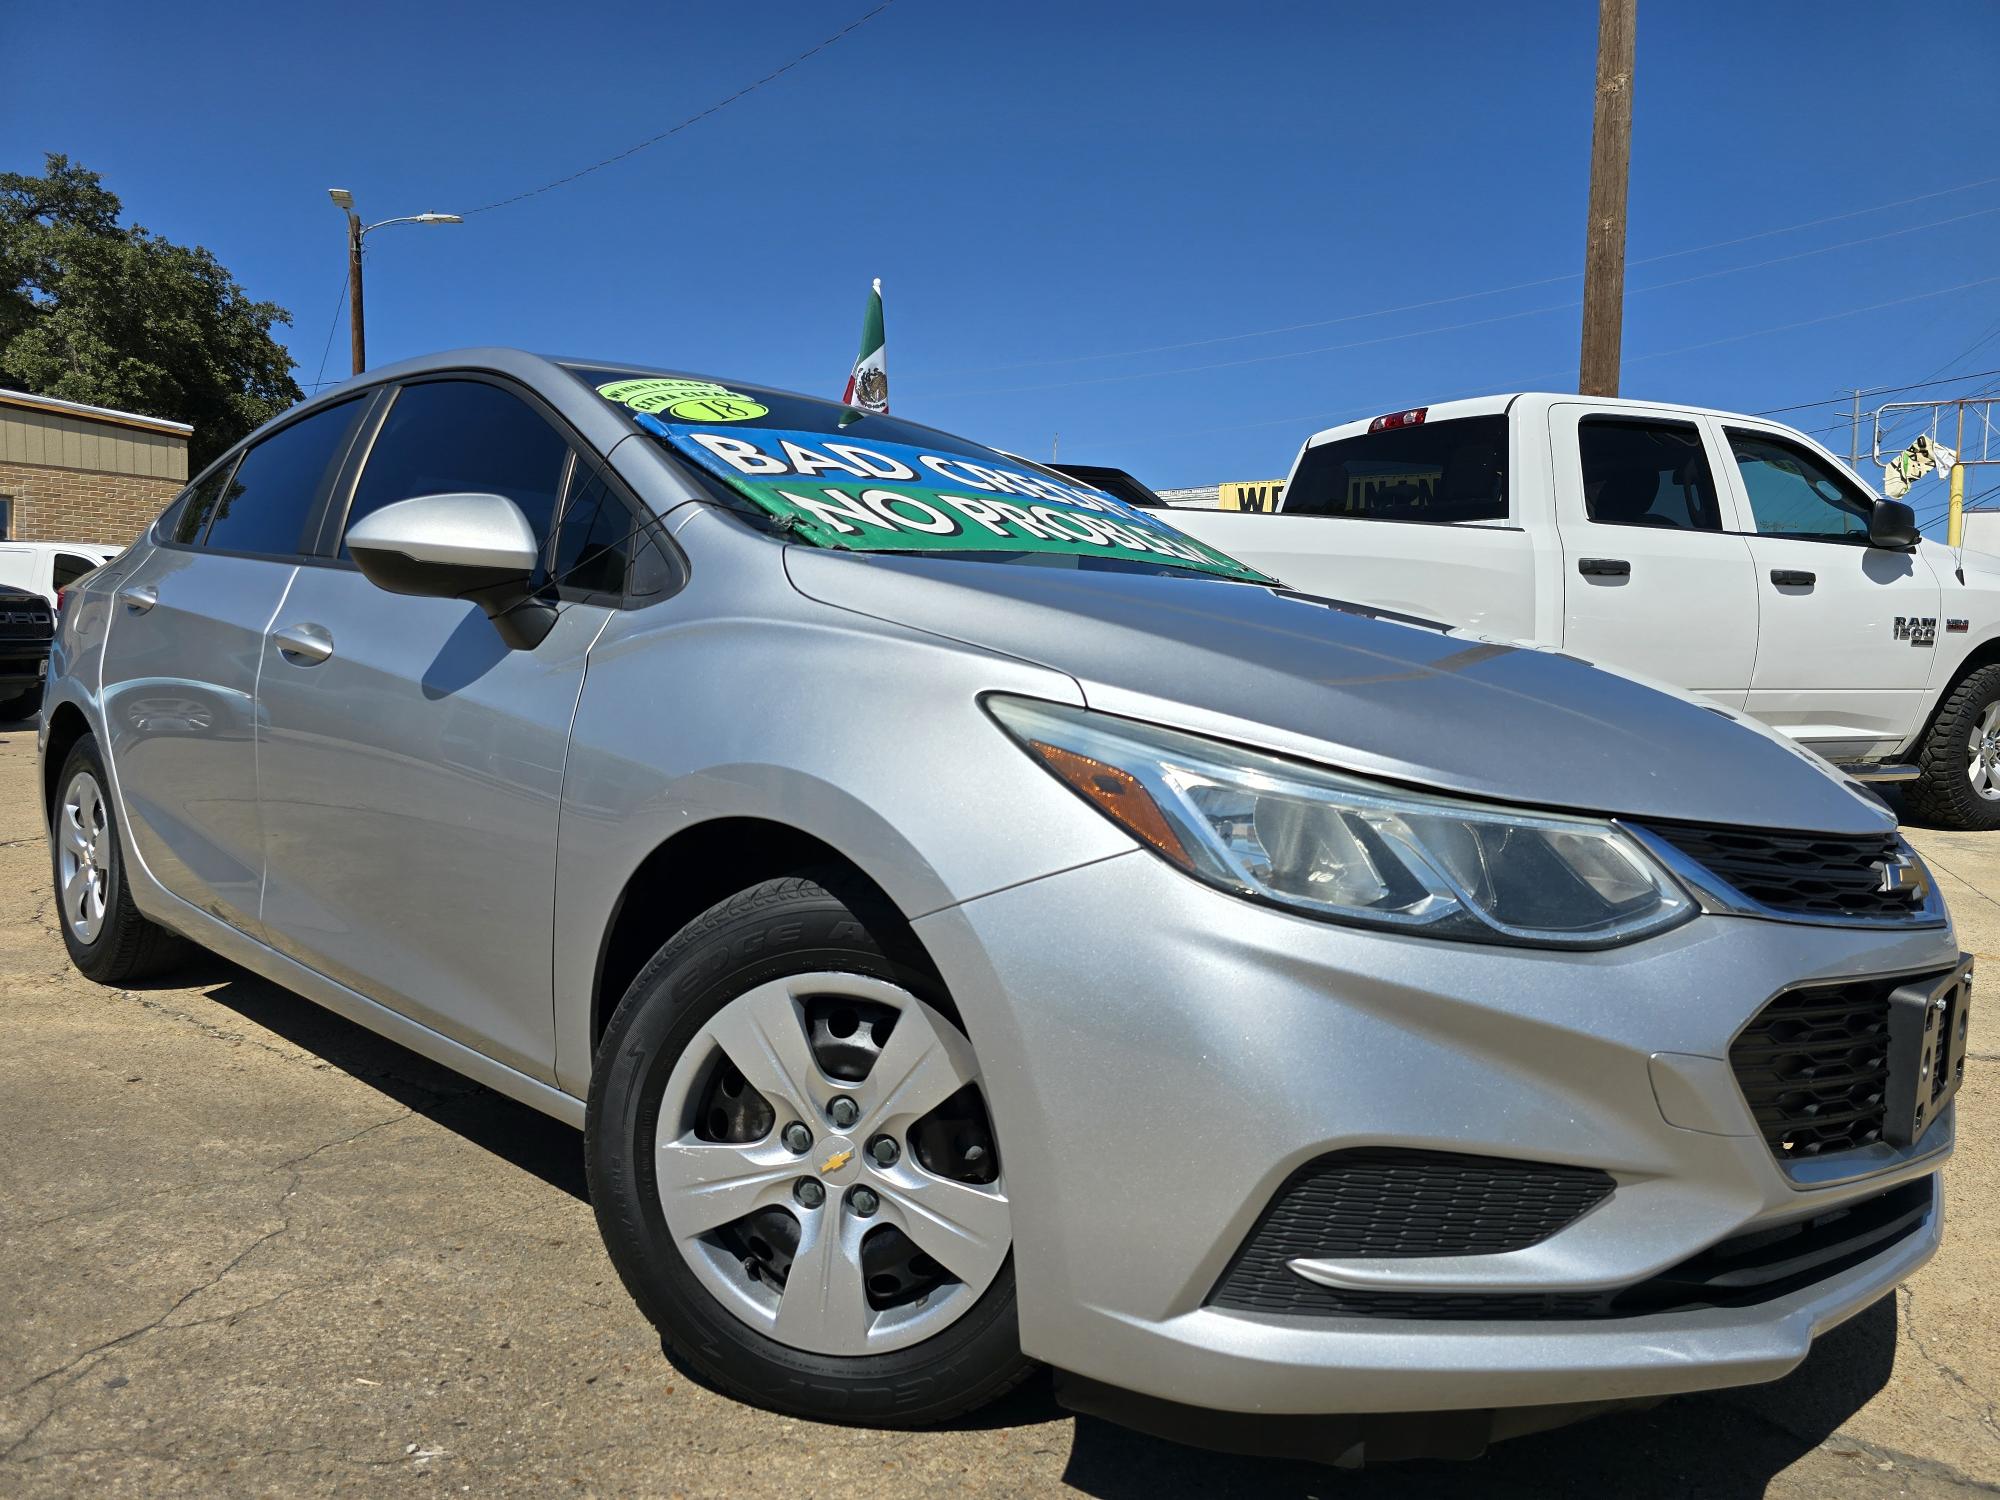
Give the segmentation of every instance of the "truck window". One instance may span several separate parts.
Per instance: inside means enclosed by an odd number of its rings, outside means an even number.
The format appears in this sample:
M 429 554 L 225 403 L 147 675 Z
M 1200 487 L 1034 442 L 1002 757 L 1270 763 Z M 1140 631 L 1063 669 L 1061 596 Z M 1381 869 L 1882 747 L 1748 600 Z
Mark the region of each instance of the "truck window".
M 1814 539 L 1865 541 L 1873 500 L 1827 465 L 1799 446 L 1768 436 L 1731 429 L 1728 435 L 1759 534 Z
M 1434 524 L 1505 520 L 1508 514 L 1507 467 L 1508 437 L 1506 416 L 1497 414 L 1387 429 L 1312 446 L 1303 453 L 1285 496 L 1284 513 Z
M 67 587 L 79 577 L 95 569 L 99 564 L 90 558 L 67 552 L 57 552 L 52 559 L 52 585 L 59 589 Z
M 1713 531 L 1720 530 L 1720 513 L 1713 478 L 1697 428 L 1693 424 L 1587 416 L 1579 422 L 1578 438 L 1586 514 L 1595 523 Z

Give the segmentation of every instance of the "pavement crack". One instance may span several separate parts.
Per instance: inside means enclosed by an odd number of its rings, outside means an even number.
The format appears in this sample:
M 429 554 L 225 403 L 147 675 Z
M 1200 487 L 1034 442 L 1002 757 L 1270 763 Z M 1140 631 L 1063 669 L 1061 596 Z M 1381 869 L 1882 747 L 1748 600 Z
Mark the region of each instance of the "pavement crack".
M 1902 1323 L 1910 1343 L 1919 1356 L 1950 1383 L 1962 1391 L 1977 1405 L 1980 1423 L 1991 1437 L 2000 1438 L 2000 1417 L 1996 1417 L 1996 1401 L 1976 1387 L 1961 1373 L 1932 1352 L 1918 1329 L 1914 1306 L 1915 1292 L 1909 1284 L 1903 1283 L 1897 1289 L 1902 1305 Z
M 99 1357 L 157 1331 L 222 1321 L 251 1312 L 290 1295 L 290 1291 L 214 1319 L 195 1319 L 179 1324 L 168 1322 L 176 1312 L 230 1276 L 256 1251 L 291 1230 L 292 1216 L 285 1209 L 302 1184 L 308 1164 L 324 1153 L 352 1143 L 373 1132 L 411 1117 L 406 1109 L 276 1164 L 268 1172 L 289 1174 L 286 1185 L 271 1211 L 282 1216 L 278 1224 L 253 1238 L 214 1273 L 177 1297 L 163 1312 L 146 1323 L 85 1349 L 64 1362 L 6 1393 L 0 1400 L 11 1401 L 74 1372 L 67 1384 L 71 1387 L 94 1367 Z M 0 1462 L 13 1461 L 19 1452 L 65 1405 L 65 1395 L 58 1393 L 42 1415 L 0 1453 Z

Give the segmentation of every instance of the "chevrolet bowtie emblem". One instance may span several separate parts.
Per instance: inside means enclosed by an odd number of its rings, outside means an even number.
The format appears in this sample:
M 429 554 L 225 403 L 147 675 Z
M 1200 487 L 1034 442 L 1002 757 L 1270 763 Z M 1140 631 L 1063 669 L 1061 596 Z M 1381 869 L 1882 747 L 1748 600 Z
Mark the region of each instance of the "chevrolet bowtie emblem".
M 1878 891 L 1884 894 L 1906 894 L 1920 900 L 1927 896 L 1929 884 L 1920 865 L 1908 856 L 1898 852 L 1889 859 L 1875 864 L 1874 868 L 1879 872 Z
M 819 1169 L 822 1174 L 830 1174 L 838 1171 L 852 1159 L 854 1151 L 850 1148 L 836 1153 L 821 1164 Z

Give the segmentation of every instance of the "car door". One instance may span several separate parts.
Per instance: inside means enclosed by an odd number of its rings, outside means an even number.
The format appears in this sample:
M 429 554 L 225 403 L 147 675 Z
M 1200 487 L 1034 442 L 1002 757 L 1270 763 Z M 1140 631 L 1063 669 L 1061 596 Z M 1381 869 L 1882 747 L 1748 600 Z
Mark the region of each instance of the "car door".
M 341 465 L 367 401 L 355 398 L 306 413 L 210 469 L 155 525 L 153 547 L 117 580 L 102 656 L 102 704 L 112 770 L 134 855 L 169 892 L 255 936 L 263 857 L 257 802 L 256 688 L 263 638 L 293 577 L 307 534 L 317 532 L 317 509 Z
M 1913 736 L 1925 713 L 1941 595 L 1940 581 L 1920 552 L 1871 547 L 1866 536 L 1874 498 L 1837 464 L 1781 430 L 1725 420 L 1716 423 L 1731 456 L 1730 476 L 1746 526 L 1761 602 L 1758 652 L 1747 707 L 1752 714 L 1828 755 L 1842 757 L 1889 753 Z
M 1698 421 L 1640 409 L 1604 410 L 1581 404 L 1557 404 L 1549 412 L 1557 523 L 1562 542 L 1563 646 L 1576 655 L 1701 694 L 1731 707 L 1743 708 L 1755 661 L 1757 606 L 1749 545 L 1725 526 L 1714 458 Z
M 538 1078 L 552 1077 L 551 951 L 557 815 L 570 722 L 583 680 L 587 650 L 621 594 L 628 523 L 586 560 L 577 553 L 606 497 L 604 476 L 530 395 L 493 380 L 464 376 L 411 382 L 397 390 L 366 436 L 343 519 L 331 512 L 322 557 L 304 565 L 262 643 L 260 786 L 266 877 L 261 915 L 275 947 L 366 996 Z M 462 601 L 392 595 L 369 583 L 341 548 L 346 526 L 392 501 L 445 492 L 499 493 L 519 504 L 546 548 L 565 497 L 567 551 L 547 581 L 561 608 L 552 632 L 532 650 L 510 650 L 479 607 Z M 588 588 L 577 588 L 579 560 L 597 568 Z

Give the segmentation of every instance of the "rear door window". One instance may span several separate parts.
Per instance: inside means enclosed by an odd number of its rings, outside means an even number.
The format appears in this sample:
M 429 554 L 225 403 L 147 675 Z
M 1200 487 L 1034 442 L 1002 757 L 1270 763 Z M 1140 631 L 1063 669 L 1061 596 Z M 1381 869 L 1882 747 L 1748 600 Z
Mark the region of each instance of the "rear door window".
M 361 398 L 350 398 L 284 427 L 248 448 L 216 499 L 202 544 L 211 550 L 285 557 L 300 555 L 304 547 L 304 532 L 345 452 L 352 429 L 365 404 Z M 176 540 L 196 540 L 182 535 L 177 527 Z M 192 518 L 184 512 L 183 525 Z
M 1698 428 L 1691 423 L 1588 417 L 1579 422 L 1578 439 L 1586 514 L 1595 523 L 1718 532 L 1721 526 L 1717 492 Z
M 519 505 L 545 551 L 570 455 L 568 444 L 541 414 L 512 392 L 479 380 L 438 380 L 411 384 L 399 390 L 368 455 L 349 509 L 346 527 L 389 504 L 421 496 L 446 493 L 501 494 Z M 341 556 L 349 557 L 343 532 Z
M 1508 436 L 1506 416 L 1497 414 L 1391 428 L 1315 445 L 1304 451 L 1286 494 L 1284 512 L 1435 525 L 1508 519 Z

